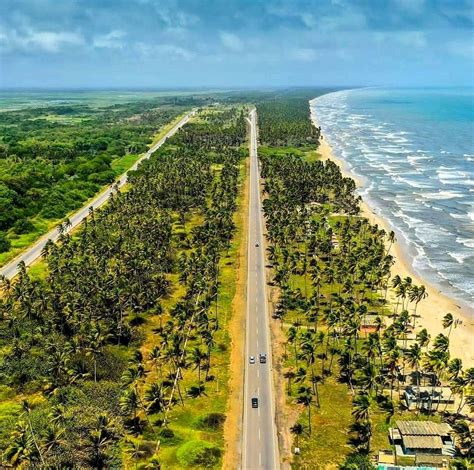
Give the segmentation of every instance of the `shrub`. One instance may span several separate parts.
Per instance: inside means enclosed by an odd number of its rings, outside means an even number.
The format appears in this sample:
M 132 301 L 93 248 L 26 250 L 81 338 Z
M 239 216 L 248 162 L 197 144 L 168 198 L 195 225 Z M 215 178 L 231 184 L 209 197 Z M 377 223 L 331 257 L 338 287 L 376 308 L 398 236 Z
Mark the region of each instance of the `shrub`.
M 24 234 L 32 232 L 36 229 L 34 225 L 30 220 L 26 219 L 21 219 L 16 221 L 13 227 L 14 230 L 16 234 Z
M 0 253 L 5 252 L 6 252 L 10 249 L 11 245 L 10 241 L 7 239 L 4 233 L 0 232 Z
M 189 466 L 191 467 L 200 466 L 204 468 L 211 468 L 218 464 L 222 451 L 211 443 L 206 441 L 197 440 L 193 440 L 187 442 L 178 448 L 177 453 L 177 458 L 180 464 L 184 466 Z
M 210 413 L 200 417 L 198 423 L 198 427 L 214 430 L 218 430 L 222 428 L 226 418 L 225 414 L 221 413 Z
M 163 428 L 159 433 L 160 437 L 161 437 L 164 439 L 170 439 L 174 438 L 175 434 L 174 431 L 168 428 Z

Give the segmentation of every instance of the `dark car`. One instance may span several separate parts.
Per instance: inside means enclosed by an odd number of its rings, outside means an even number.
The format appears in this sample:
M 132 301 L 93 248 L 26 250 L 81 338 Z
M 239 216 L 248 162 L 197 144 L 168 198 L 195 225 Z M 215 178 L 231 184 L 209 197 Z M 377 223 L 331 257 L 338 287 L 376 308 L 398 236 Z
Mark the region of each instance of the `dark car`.
M 266 363 L 267 361 L 267 359 L 266 354 L 262 353 L 260 353 L 259 356 L 259 362 L 262 363 Z
M 254 397 L 251 399 L 252 407 L 253 408 L 258 408 L 258 398 Z

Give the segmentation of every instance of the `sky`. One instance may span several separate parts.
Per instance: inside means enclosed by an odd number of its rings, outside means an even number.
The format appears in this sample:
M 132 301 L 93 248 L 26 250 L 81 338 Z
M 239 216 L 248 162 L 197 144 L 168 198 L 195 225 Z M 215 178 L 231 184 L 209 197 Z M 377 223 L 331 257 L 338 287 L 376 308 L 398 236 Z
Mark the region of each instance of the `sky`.
M 71 88 L 110 88 L 253 87 L 295 86 L 362 86 L 379 85 L 402 86 L 455 86 L 474 85 L 474 0 L 0 0 L 0 87 Z

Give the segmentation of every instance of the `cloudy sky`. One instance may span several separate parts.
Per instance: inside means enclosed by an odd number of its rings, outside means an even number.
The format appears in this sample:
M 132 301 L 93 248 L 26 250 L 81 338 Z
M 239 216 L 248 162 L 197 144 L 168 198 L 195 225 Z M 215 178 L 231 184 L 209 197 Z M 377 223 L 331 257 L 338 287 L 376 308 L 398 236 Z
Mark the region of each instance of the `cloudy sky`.
M 0 87 L 200 87 L 315 85 L 472 85 L 474 81 L 474 0 L 0 0 Z

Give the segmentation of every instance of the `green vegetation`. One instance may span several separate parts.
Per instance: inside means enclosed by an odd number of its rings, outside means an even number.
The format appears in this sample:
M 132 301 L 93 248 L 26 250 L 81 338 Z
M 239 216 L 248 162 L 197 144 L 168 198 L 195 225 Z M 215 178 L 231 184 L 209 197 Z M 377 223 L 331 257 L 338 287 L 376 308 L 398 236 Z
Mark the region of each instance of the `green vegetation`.
M 115 194 L 103 209 L 94 211 L 74 236 L 63 233 L 58 244 L 49 243 L 45 250 L 45 261 L 29 273 L 23 265 L 16 280 L 2 283 L 0 342 L 0 381 L 3 387 L 0 405 L 2 464 L 38 467 L 118 468 L 124 466 L 147 466 L 151 468 L 214 468 L 219 466 L 223 450 L 223 427 L 226 407 L 230 341 L 226 327 L 231 315 L 231 303 L 235 290 L 236 263 L 242 227 L 236 224 L 246 152 L 241 149 L 245 139 L 246 129 L 243 111 L 220 107 L 195 124 L 189 124 L 132 174 L 128 191 Z
M 433 385 L 448 377 L 453 393 L 460 397 L 459 412 L 466 405 L 472 405 L 474 391 L 473 368 L 463 372 L 460 360 L 449 358 L 449 336 L 441 334 L 431 341 L 425 329 L 418 333 L 417 340 L 408 342 L 408 336 L 416 327 L 416 307 L 426 296 L 425 287 L 414 285 L 410 278 L 391 277 L 392 260 L 388 248 L 394 241 L 394 233 L 388 233 L 359 216 L 359 199 L 355 194 L 355 182 L 343 176 L 335 162 L 314 159 L 316 148 L 313 139 L 319 133 L 308 129 L 307 103 L 284 100 L 277 104 L 257 106 L 259 122 L 263 124 L 260 134 L 261 142 L 271 144 L 259 149 L 264 192 L 263 206 L 268 234 L 268 256 L 273 272 L 272 284 L 280 291 L 273 315 L 280 323 L 286 337 L 282 365 L 286 381 L 289 407 L 300 406 L 301 414 L 291 431 L 302 452 L 293 459 L 295 468 L 325 468 L 330 465 L 346 468 L 371 468 L 370 458 L 377 450 L 389 447 L 387 435 L 389 424 L 400 418 L 427 419 L 426 414 L 406 411 L 397 396 L 403 384 L 419 385 L 421 380 Z M 387 291 L 392 286 L 399 302 L 392 307 L 387 300 Z M 445 413 L 443 418 L 465 431 L 457 416 Z M 450 328 L 454 319 L 447 314 L 443 327 Z M 469 445 L 465 442 L 457 448 L 460 453 L 467 453 Z M 428 419 L 438 420 L 437 409 L 432 409 Z
M 131 166 L 152 141 L 158 129 L 192 106 L 202 103 L 202 99 L 170 97 L 111 105 L 98 108 L 88 104 L 76 103 L 12 110 L 0 113 L 0 265 L 6 262 L 72 211 L 80 207 L 103 187 Z

